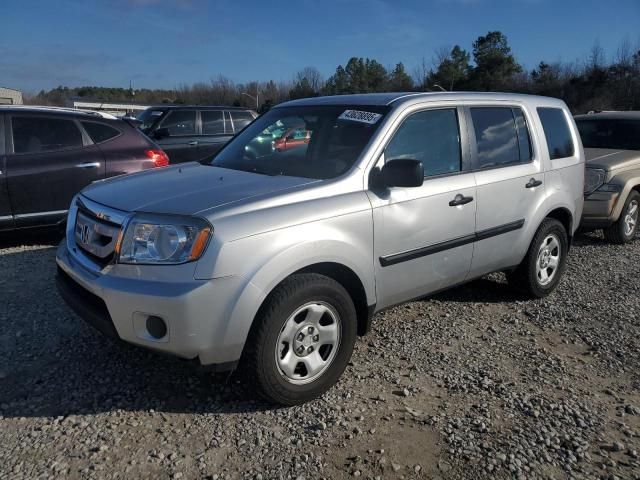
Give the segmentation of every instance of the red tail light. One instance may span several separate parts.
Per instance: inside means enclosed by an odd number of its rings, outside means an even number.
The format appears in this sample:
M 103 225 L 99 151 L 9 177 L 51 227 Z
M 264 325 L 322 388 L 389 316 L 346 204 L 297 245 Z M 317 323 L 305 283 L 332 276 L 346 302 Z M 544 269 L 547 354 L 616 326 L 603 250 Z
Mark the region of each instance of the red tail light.
M 146 156 L 154 162 L 155 167 L 164 167 L 168 166 L 170 162 L 168 157 L 164 151 L 160 149 L 155 149 L 151 150 L 146 150 L 145 152 Z

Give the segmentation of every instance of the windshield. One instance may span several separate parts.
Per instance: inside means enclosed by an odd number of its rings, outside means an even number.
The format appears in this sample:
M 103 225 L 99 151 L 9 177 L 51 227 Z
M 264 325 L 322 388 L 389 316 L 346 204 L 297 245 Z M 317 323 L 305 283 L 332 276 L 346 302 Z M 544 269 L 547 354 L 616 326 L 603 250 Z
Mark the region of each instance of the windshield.
M 577 125 L 584 148 L 599 148 L 629 150 L 640 150 L 640 120 L 618 119 L 590 119 L 586 120 L 577 120 Z
M 150 130 L 157 121 L 161 118 L 165 111 L 157 109 L 150 108 L 141 112 L 137 117 L 142 123 L 139 127 L 142 131 L 146 132 Z
M 389 107 L 369 106 L 354 107 L 344 106 L 277 107 L 256 120 L 236 137 L 216 155 L 210 164 L 214 166 L 269 175 L 280 175 L 319 179 L 328 179 L 340 176 L 352 167 L 379 126 Z

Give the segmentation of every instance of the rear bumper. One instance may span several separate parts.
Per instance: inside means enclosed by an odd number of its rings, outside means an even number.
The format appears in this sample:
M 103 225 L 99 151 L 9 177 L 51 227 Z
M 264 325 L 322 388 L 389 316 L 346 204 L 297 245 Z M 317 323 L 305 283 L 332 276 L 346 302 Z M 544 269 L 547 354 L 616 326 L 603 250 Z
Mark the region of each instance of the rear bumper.
M 606 228 L 616 221 L 614 217 L 614 211 L 621 193 L 596 192 L 585 198 L 582 218 L 580 226 L 584 228 Z

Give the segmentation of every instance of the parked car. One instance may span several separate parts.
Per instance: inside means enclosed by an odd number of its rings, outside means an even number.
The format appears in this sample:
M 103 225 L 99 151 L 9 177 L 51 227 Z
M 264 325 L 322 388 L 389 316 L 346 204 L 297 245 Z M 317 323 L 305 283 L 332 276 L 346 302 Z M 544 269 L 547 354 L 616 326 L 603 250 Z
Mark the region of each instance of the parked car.
M 253 111 L 237 107 L 203 106 L 162 106 L 147 108 L 137 116 L 142 123 L 140 126 L 141 130 L 156 141 L 167 154 L 172 164 L 209 159 L 226 143 L 236 134 L 256 118 L 257 114 Z
M 584 147 L 586 159 L 585 204 L 581 226 L 585 229 L 603 229 L 605 238 L 611 242 L 621 244 L 627 243 L 635 239 L 638 229 L 640 198 L 640 112 L 605 112 L 593 114 L 575 116 Z
M 104 333 L 137 345 L 191 359 L 220 370 L 235 368 L 240 363 L 251 384 L 270 401 L 291 406 L 319 396 L 337 381 L 350 359 L 356 336 L 368 332 L 375 312 L 498 271 L 507 271 L 510 283 L 532 297 L 545 297 L 558 286 L 583 206 L 584 158 L 575 123 L 561 100 L 522 95 L 475 93 L 350 95 L 297 100 L 274 107 L 241 132 L 207 164 L 194 163 L 95 184 L 77 195 L 69 214 L 66 238 L 57 249 L 58 285 L 63 298 L 82 317 Z M 312 136 L 307 145 L 257 158 L 246 154 L 246 146 L 276 123 L 303 124 Z
M 279 138 L 274 141 L 274 150 L 283 151 L 302 146 L 309 143 L 312 133 L 303 126 L 299 127 L 295 127 L 287 131 Z
M 55 225 L 65 220 L 69 205 L 74 195 L 92 182 L 109 177 L 168 165 L 168 158 L 160 148 L 133 126 L 108 114 L 50 107 L 14 106 L 0 106 L 0 230 L 6 230 Z
M 283 122 L 294 121 L 298 121 L 295 119 L 283 119 L 275 122 L 257 135 L 245 146 L 245 151 L 242 155 L 254 160 L 258 158 L 272 154 L 275 148 L 275 144 L 279 141 L 292 129 L 299 127 L 300 125 L 294 125 L 286 124 Z

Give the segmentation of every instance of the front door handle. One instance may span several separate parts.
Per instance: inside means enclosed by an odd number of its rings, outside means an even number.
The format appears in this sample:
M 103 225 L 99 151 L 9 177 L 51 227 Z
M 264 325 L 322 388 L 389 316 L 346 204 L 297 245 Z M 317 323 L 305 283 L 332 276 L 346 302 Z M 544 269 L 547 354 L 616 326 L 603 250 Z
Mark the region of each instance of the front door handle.
M 536 180 L 535 178 L 531 178 L 529 182 L 524 186 L 527 188 L 534 188 L 539 186 L 543 184 L 544 183 L 540 180 Z
M 198 141 L 191 141 L 187 144 L 191 146 L 196 146 L 198 145 Z
M 467 204 L 473 201 L 475 199 L 474 198 L 470 196 L 468 197 L 461 194 L 457 194 L 453 200 L 449 202 L 449 206 L 456 207 L 454 206 L 459 206 Z
M 86 163 L 77 164 L 76 167 L 77 168 L 82 168 L 86 169 L 91 168 L 99 168 L 100 166 L 100 162 L 90 162 Z

